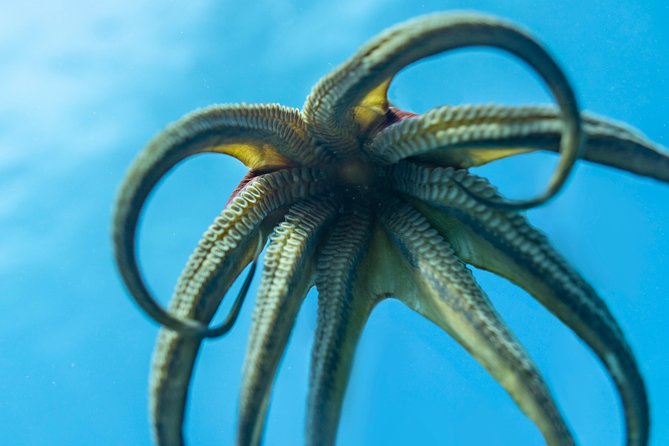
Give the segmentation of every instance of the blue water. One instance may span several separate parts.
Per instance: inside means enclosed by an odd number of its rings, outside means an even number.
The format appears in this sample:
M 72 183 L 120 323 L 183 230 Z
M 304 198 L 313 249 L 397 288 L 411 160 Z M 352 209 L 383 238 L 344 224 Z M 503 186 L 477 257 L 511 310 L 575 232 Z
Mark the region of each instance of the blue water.
M 424 1 L 382 0 L 221 2 L 202 0 L 175 5 L 159 2 L 61 0 L 57 2 L 23 1 L 3 4 L 0 20 L 0 443 L 8 445 L 150 445 L 147 417 L 147 380 L 149 363 L 157 329 L 131 303 L 117 277 L 110 251 L 109 222 L 114 195 L 126 168 L 146 142 L 165 125 L 190 110 L 216 102 L 278 102 L 299 108 L 313 84 L 371 37 L 388 26 L 420 14 L 466 7 L 504 16 L 528 28 L 545 43 L 567 72 L 584 108 L 630 123 L 655 141 L 669 147 L 669 7 L 665 1 Z M 538 432 L 493 380 L 451 338 L 395 301 L 387 301 L 373 315 L 360 344 L 339 430 L 339 445 L 451 444 L 456 445 L 542 445 Z M 583 164 L 557 199 L 529 216 L 607 300 L 633 347 L 648 387 L 652 412 L 652 445 L 669 444 L 669 351 L 666 335 L 669 301 L 669 185 Z M 622 423 L 617 397 L 601 366 L 580 342 L 528 296 L 501 279 L 480 272 L 481 283 L 539 365 L 582 445 L 621 445 Z M 235 160 L 205 155 L 178 168 L 160 187 L 146 211 L 140 238 L 141 261 L 153 291 L 167 299 L 189 253 L 245 170 Z M 550 100 L 537 79 L 520 64 L 499 53 L 478 51 L 437 58 L 401 73 L 389 94 L 398 106 L 418 112 L 439 104 L 470 102 L 536 103 Z M 232 445 L 241 367 L 253 299 L 248 301 L 232 334 L 203 347 L 192 387 L 186 432 L 191 445 Z M 309 358 L 315 321 L 315 300 L 312 295 L 303 308 L 274 390 L 266 438 L 267 445 L 289 445 L 302 443 Z M 489 172 L 505 191 L 519 188 L 503 168 Z M 527 172 L 527 185 L 542 183 L 546 171 Z

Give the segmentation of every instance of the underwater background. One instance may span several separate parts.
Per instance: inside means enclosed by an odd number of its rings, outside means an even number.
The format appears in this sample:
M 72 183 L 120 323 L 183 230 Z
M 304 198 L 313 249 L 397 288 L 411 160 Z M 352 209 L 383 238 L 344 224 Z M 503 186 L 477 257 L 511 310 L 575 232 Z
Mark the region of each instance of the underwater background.
M 276 102 L 299 108 L 316 81 L 356 51 L 368 39 L 392 24 L 433 11 L 473 9 L 505 17 L 529 30 L 543 42 L 567 72 L 583 108 L 631 124 L 659 144 L 669 147 L 669 4 L 664 1 L 411 1 L 400 0 L 159 2 L 62 0 L 53 1 L 4 2 L 0 16 L 0 443 L 6 445 L 151 445 L 147 408 L 148 370 L 157 329 L 130 301 L 116 273 L 111 254 L 110 217 L 116 191 L 128 165 L 151 137 L 182 114 L 211 103 Z M 455 445 L 543 445 L 539 432 L 498 385 L 461 347 L 435 326 L 391 299 L 375 310 L 360 343 L 339 429 L 338 445 L 450 444 Z M 635 353 L 648 388 L 652 419 L 651 445 L 669 445 L 669 185 L 582 162 L 558 198 L 528 214 L 531 220 L 602 295 L 619 321 Z M 582 445 L 621 445 L 624 424 L 614 387 L 591 352 L 540 305 L 510 283 L 486 273 L 476 272 L 484 289 L 537 362 L 577 438 Z M 245 171 L 235 159 L 205 154 L 180 166 L 157 188 L 144 215 L 139 240 L 140 259 L 151 289 L 166 302 L 188 256 Z M 398 107 L 420 113 L 436 105 L 472 102 L 539 103 L 552 101 L 537 78 L 515 59 L 496 51 L 466 50 L 421 62 L 400 73 L 389 94 Z M 235 329 L 224 338 L 204 343 L 192 384 L 185 431 L 189 445 L 233 445 L 242 361 L 254 298 L 248 298 Z M 266 445 L 300 445 L 303 439 L 309 361 L 316 316 L 316 300 L 313 291 L 302 309 L 274 389 L 265 439 Z M 503 191 L 528 197 L 548 180 L 550 155 L 530 164 L 503 163 L 483 169 Z

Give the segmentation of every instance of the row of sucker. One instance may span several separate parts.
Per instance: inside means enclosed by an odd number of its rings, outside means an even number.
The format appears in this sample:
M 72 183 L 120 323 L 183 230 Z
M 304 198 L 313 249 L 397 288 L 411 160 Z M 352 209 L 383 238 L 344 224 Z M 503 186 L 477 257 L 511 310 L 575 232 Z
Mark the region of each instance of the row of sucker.
M 449 168 L 428 168 L 405 161 L 389 170 L 389 176 L 396 190 L 430 206 L 450 222 L 455 221 L 463 230 L 456 230 L 457 236 L 462 239 L 460 256 L 470 263 L 503 276 L 523 287 L 569 327 L 592 348 L 610 373 L 621 395 L 627 428 L 627 446 L 643 446 L 647 445 L 649 426 L 649 411 L 646 390 L 633 354 L 618 324 L 605 303 L 594 290 L 555 250 L 544 235 L 530 225 L 524 216 L 518 213 L 490 208 L 471 198 L 470 191 L 493 200 L 499 199 L 499 194 L 487 181 L 466 171 Z M 433 222 L 445 232 L 452 232 L 447 225 Z
M 213 148 L 221 144 L 229 144 L 228 139 L 235 138 L 241 141 L 248 140 L 259 150 L 274 150 L 280 155 L 302 166 L 313 166 L 326 159 L 326 154 L 313 145 L 299 110 L 278 104 L 234 104 L 214 105 L 189 113 L 163 132 L 162 137 L 175 140 L 198 138 L 207 140 L 207 146 Z M 262 167 L 247 166 L 263 171 Z
M 448 152 L 458 149 L 473 148 L 477 149 L 486 148 L 494 150 L 507 149 L 540 149 L 558 151 L 562 128 L 562 123 L 557 109 L 549 106 L 525 106 L 519 107 L 488 104 L 484 105 L 447 106 L 434 109 L 422 116 L 406 119 L 381 131 L 365 148 L 370 157 L 381 163 L 392 164 L 406 158 L 432 153 L 447 155 L 457 163 L 458 157 L 462 158 L 460 167 L 468 167 L 467 152 Z M 605 118 L 588 113 L 582 113 L 586 138 L 583 153 L 583 158 L 662 179 L 669 180 L 669 157 L 662 150 L 633 129 Z
M 290 209 L 283 222 L 274 228 L 265 254 L 263 275 L 254 312 L 244 365 L 241 390 L 237 444 L 241 446 L 258 445 L 261 441 L 273 381 L 301 304 L 309 288 L 313 285 L 314 263 L 315 252 L 320 238 L 337 214 L 338 204 L 328 198 L 315 197 L 295 204 Z
M 279 209 L 316 194 L 323 192 L 327 186 L 318 170 L 307 168 L 282 170 L 257 177 L 247 184 L 226 207 L 205 233 L 178 281 L 170 306 L 171 312 L 179 317 L 191 319 L 206 323 L 212 318 L 225 293 L 237 276 L 264 244 L 264 238 L 259 232 L 262 221 Z M 190 376 L 200 340 L 164 328 L 160 333 L 153 359 L 150 390 L 151 411 L 157 444 L 162 446 L 183 444 L 181 429 L 185 400 Z
M 544 381 L 526 352 L 497 313 L 469 270 L 456 255 L 451 246 L 426 219 L 423 215 L 410 205 L 399 200 L 389 201 L 380 218 L 390 237 L 415 271 L 418 292 L 416 310 L 434 321 L 453 336 L 501 384 L 527 416 L 535 422 L 544 436 L 548 445 L 574 445 L 572 437 Z
M 361 263 L 369 247 L 372 229 L 372 213 L 366 206 L 353 205 L 338 219 L 320 253 L 317 265 L 315 282 L 318 290 L 318 310 L 317 325 L 312 356 L 307 411 L 307 446 L 333 446 L 335 442 L 341 409 L 357 343 L 373 304 L 372 299 L 367 294 L 360 292 L 357 281 Z
M 202 299 L 202 289 L 211 277 L 215 277 L 217 267 L 230 251 L 266 218 L 277 209 L 290 205 L 297 201 L 324 191 L 327 186 L 320 171 L 316 169 L 300 168 L 302 169 L 286 169 L 260 176 L 252 180 L 225 208 L 206 231 L 197 247 L 189 259 L 176 287 L 170 309 L 179 316 L 203 319 L 205 314 L 209 314 L 211 309 L 206 299 Z

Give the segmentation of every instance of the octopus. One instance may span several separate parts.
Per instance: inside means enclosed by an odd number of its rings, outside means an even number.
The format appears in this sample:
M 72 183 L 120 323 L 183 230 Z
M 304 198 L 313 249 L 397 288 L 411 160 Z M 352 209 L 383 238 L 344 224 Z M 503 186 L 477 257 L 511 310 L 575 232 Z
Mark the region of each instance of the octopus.
M 615 384 L 624 414 L 626 445 L 640 446 L 648 444 L 650 423 L 647 394 L 639 366 L 614 316 L 599 295 L 526 219 L 522 211 L 544 204 L 561 191 L 576 161 L 582 159 L 665 182 L 669 181 L 669 154 L 630 127 L 580 110 L 569 82 L 547 50 L 529 33 L 502 19 L 476 13 L 429 15 L 394 26 L 367 42 L 357 53 L 318 82 L 300 110 L 275 104 L 226 104 L 199 109 L 174 122 L 152 140 L 133 162 L 120 188 L 113 216 L 114 253 L 120 274 L 132 298 L 161 328 L 153 358 L 150 382 L 150 419 L 157 446 L 184 445 L 183 425 L 189 385 L 199 347 L 205 339 L 222 335 L 231 330 L 249 288 L 261 251 L 265 253 L 243 370 L 236 436 L 238 445 L 261 444 L 273 383 L 301 305 L 312 286 L 318 291 L 317 323 L 310 368 L 305 441 L 307 445 L 333 445 L 358 341 L 372 310 L 383 300 L 392 296 L 448 333 L 497 381 L 540 432 L 547 445 L 574 445 L 575 439 L 539 370 L 478 284 L 468 265 L 495 273 L 522 288 L 584 341 L 599 359 Z M 249 169 L 188 260 L 175 289 L 169 309 L 163 308 L 149 291 L 138 265 L 135 237 L 143 205 L 156 184 L 174 166 L 189 157 L 205 152 L 226 154 L 238 159 Z M 387 91 L 398 71 L 419 60 L 452 50 L 472 46 L 492 47 L 514 55 L 536 71 L 553 95 L 556 106 L 444 105 L 420 115 L 398 109 L 389 102 Z M 560 158 L 543 192 L 524 199 L 506 199 L 485 179 L 469 171 L 493 161 L 536 151 L 555 152 Z M 249 271 L 224 322 L 214 328 L 210 323 L 224 297 L 245 270 Z M 523 172 L 507 172 L 520 178 Z

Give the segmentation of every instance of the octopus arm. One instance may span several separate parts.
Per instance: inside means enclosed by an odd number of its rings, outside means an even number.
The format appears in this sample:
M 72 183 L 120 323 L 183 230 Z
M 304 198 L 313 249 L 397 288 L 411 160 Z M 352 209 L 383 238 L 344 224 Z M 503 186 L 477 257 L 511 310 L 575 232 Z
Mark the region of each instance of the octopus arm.
M 244 364 L 241 390 L 237 445 L 258 445 L 261 441 L 273 382 L 302 302 L 313 282 L 314 270 L 313 266 L 319 239 L 337 214 L 338 207 L 329 199 L 317 198 L 298 203 L 291 207 L 284 220 L 273 231 L 265 256 L 263 274 L 254 311 L 248 345 Z
M 448 168 L 427 169 L 407 163 L 398 168 L 396 184 L 399 190 L 417 199 L 416 205 L 436 228 L 451 242 L 458 256 L 466 262 L 509 279 L 527 291 L 578 335 L 590 347 L 603 363 L 620 393 L 627 428 L 626 435 L 628 446 L 641 446 L 647 444 L 649 428 L 649 409 L 646 391 L 638 366 L 618 324 L 604 302 L 584 280 L 550 245 L 544 235 L 529 225 L 524 217 L 517 213 L 486 208 L 468 195 L 463 189 L 471 189 L 494 200 L 498 195 L 486 181 L 462 170 L 458 171 Z M 411 177 L 429 178 L 428 184 L 412 184 Z
M 391 81 L 398 72 L 416 61 L 445 52 L 464 47 L 487 46 L 504 50 L 518 57 L 530 65 L 543 79 L 553 93 L 564 114 L 565 134 L 563 157 L 551 187 L 558 189 L 573 164 L 580 139 L 580 125 L 576 100 L 562 71 L 541 45 L 528 34 L 507 22 L 490 16 L 463 13 L 465 14 L 437 14 L 418 18 L 398 25 L 387 30 L 368 42 L 348 60 L 321 80 L 313 89 L 303 106 L 303 116 L 309 130 L 317 139 L 325 144 L 338 156 L 349 154 L 358 150 L 359 144 L 384 125 L 389 107 L 386 92 Z
M 431 225 L 419 211 L 405 203 L 399 202 L 388 207 L 382 218 L 382 223 L 406 260 L 406 267 L 414 271 L 413 279 L 397 297 L 410 307 L 442 328 L 461 344 L 491 375 L 509 394 L 523 411 L 536 425 L 543 435 L 548 445 L 567 445 L 575 443 L 544 381 L 532 361 L 495 310 L 487 297 L 475 281 L 471 273 L 457 256 L 450 245 Z
M 199 337 L 206 333 L 206 328 L 192 320 L 175 318 L 163 309 L 151 295 L 139 270 L 135 248 L 136 232 L 140 215 L 147 197 L 163 176 L 176 165 L 188 157 L 205 152 L 225 153 L 237 157 L 255 171 L 264 171 L 313 161 L 316 155 L 305 134 L 299 111 L 275 105 L 231 105 L 227 106 L 214 106 L 191 113 L 171 125 L 157 136 L 140 154 L 132 164 L 121 186 L 115 206 L 112 225 L 114 253 L 119 270 L 133 299 L 150 317 L 163 326 Z
M 315 283 L 318 291 L 318 307 L 317 324 L 312 356 L 307 407 L 307 421 L 306 444 L 311 446 L 335 444 L 341 409 L 358 341 L 375 302 L 363 289 L 365 284 L 360 280 L 360 268 L 371 241 L 372 219 L 369 209 L 362 206 L 354 206 L 351 210 L 338 219 L 323 247 L 317 262 Z
M 541 150 L 558 152 L 563 126 L 557 108 L 547 106 L 465 105 L 461 106 L 445 106 L 434 109 L 423 115 L 406 119 L 381 131 L 367 148 L 368 152 L 385 162 L 394 163 L 406 158 L 410 158 L 435 165 L 449 165 L 464 168 L 476 167 L 506 157 Z M 581 155 L 583 159 L 663 181 L 669 181 L 669 152 L 653 143 L 636 130 L 606 118 L 584 112 L 582 116 L 585 137 Z

